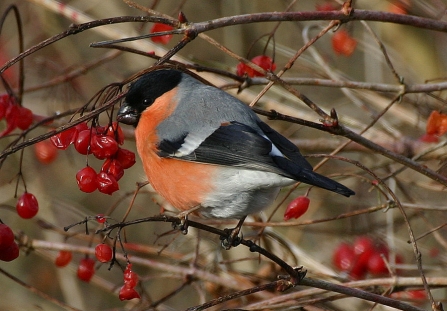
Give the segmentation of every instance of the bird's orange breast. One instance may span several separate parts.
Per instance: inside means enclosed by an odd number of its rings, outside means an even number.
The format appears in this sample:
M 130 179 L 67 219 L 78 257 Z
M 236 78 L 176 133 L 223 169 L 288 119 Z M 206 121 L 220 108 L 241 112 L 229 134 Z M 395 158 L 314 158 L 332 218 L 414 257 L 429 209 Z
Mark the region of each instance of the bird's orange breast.
M 162 158 L 157 155 L 157 144 L 159 141 L 156 130 L 157 126 L 172 113 L 177 104 L 175 98 L 176 90 L 174 89 L 156 99 L 154 103 L 142 113 L 137 127 L 135 132 L 136 138 L 137 149 L 143 164 L 144 169 L 149 181 L 155 190 L 176 208 L 183 211 L 201 204 L 203 198 L 211 191 L 213 191 L 212 179 L 218 167 L 210 165 L 191 162 L 168 158 Z

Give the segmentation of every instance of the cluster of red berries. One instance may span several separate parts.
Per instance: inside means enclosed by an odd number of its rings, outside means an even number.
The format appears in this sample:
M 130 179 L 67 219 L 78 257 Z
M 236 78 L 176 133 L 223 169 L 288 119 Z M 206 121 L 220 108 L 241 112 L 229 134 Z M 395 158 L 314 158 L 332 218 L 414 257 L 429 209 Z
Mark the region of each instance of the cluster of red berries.
M 28 129 L 31 125 L 33 121 L 33 114 L 31 110 L 22 106 L 16 101 L 15 97 L 9 94 L 0 94 L 0 120 L 6 119 L 7 127 L 0 133 L 0 137 L 3 137 L 7 135 L 17 128 L 24 130 Z M 38 212 L 38 204 L 37 200 L 33 194 L 26 192 L 17 200 L 16 209 L 19 216 L 25 219 L 33 218 Z M 18 247 L 16 247 L 17 251 L 17 257 L 18 255 Z
M 426 132 L 423 136 L 418 139 L 423 142 L 434 143 L 439 142 L 439 136 L 441 136 L 447 132 L 447 115 L 435 110 L 431 112 L 431 114 L 427 120 L 426 127 Z
M 151 27 L 150 33 L 154 33 L 161 32 L 170 31 L 174 29 L 172 26 L 160 23 L 155 23 L 152 28 Z M 151 37 L 151 40 L 155 43 L 160 43 L 165 45 L 169 43 L 173 36 L 172 34 L 168 34 L 166 35 Z
M 251 63 L 252 62 L 265 70 L 272 71 L 276 70 L 276 65 L 273 60 L 268 56 L 264 55 L 260 55 L 251 59 Z M 237 65 L 237 69 L 236 73 L 237 75 L 242 77 L 246 75 L 249 77 L 260 77 L 264 76 L 264 74 L 255 70 L 254 70 L 247 65 L 241 62 Z
M 299 196 L 293 200 L 289 203 L 284 214 L 284 220 L 286 221 L 292 218 L 298 218 L 302 216 L 308 209 L 310 203 L 310 199 L 306 196 Z
M 95 272 L 95 260 L 88 257 L 84 257 L 80 262 L 78 266 L 77 272 L 77 276 L 81 281 L 89 282 L 93 276 Z M 108 262 L 112 259 L 113 255 L 113 251 L 111 247 L 106 244 L 102 243 L 95 246 L 95 256 L 98 261 L 102 263 Z M 65 250 L 61 250 L 58 254 L 55 259 L 55 265 L 58 267 L 65 267 L 71 262 L 72 258 L 72 252 Z M 98 223 L 103 223 L 106 221 L 106 217 L 102 214 L 98 214 L 95 218 Z
M 77 276 L 81 281 L 89 282 L 93 276 L 95 272 L 95 260 L 88 257 L 84 257 L 80 262 L 77 271 Z M 95 247 L 95 256 L 98 261 L 102 263 L 108 262 L 112 259 L 113 253 L 112 248 L 108 245 L 103 243 L 99 244 Z M 71 261 L 71 256 L 67 256 Z
M 138 292 L 134 289 L 136 286 L 138 282 L 138 275 L 134 272 L 132 270 L 132 264 L 128 263 L 126 268 L 124 272 L 124 285 L 120 288 L 119 295 L 119 299 L 122 300 L 130 300 L 135 298 L 140 299 L 140 296 Z
M 389 260 L 389 249 L 384 243 L 378 243 L 368 236 L 360 236 L 351 244 L 343 242 L 336 249 L 333 255 L 333 265 L 341 271 L 347 272 L 352 279 L 361 279 L 365 277 L 367 273 L 374 275 L 383 275 L 389 272 L 385 260 Z M 396 255 L 396 263 L 402 263 L 403 261 L 401 255 Z
M 5 261 L 11 261 L 15 259 L 19 256 L 19 248 L 18 244 L 14 240 L 14 235 L 10 227 L 0 221 L 0 260 Z M 35 196 L 28 192 L 23 193 L 17 201 L 16 206 L 16 211 L 19 216 L 24 219 L 29 219 L 33 217 L 37 214 L 39 209 L 38 202 Z
M 111 194 L 119 189 L 118 180 L 124 175 L 124 169 L 129 168 L 135 164 L 135 154 L 131 151 L 120 147 L 124 142 L 124 136 L 121 128 L 117 122 L 113 122 L 108 126 L 92 126 L 91 128 L 85 123 L 81 123 L 76 126 L 54 135 L 50 139 L 54 146 L 59 149 L 65 150 L 69 145 L 73 144 L 77 152 L 83 155 L 93 154 L 98 159 L 105 160 L 98 174 L 90 165 L 85 167 L 76 173 L 76 180 L 81 191 L 89 193 L 98 190 L 103 193 Z
M 14 97 L 8 94 L 0 94 L 0 120 L 5 119 L 8 126 L 0 133 L 0 137 L 5 136 L 17 128 L 24 130 L 29 128 L 33 121 L 33 114 L 31 110 L 27 108 L 23 107 L 19 105 Z
M 17 243 L 15 241 L 14 234 L 10 227 L 4 223 L 0 223 L 0 260 L 8 262 L 13 260 L 17 258 L 19 255 L 19 247 Z

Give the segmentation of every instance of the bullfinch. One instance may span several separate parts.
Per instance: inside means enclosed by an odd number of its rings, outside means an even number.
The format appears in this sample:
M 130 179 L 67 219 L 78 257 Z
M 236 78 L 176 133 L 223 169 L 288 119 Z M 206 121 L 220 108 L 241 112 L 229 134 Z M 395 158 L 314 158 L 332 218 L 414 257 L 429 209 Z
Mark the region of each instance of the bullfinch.
M 227 93 L 215 87 L 207 85 L 185 73 L 174 69 L 161 69 L 144 74 L 130 86 L 124 102 L 120 108 L 117 117 L 118 121 L 135 127 L 136 146 L 148 179 L 155 190 L 177 209 L 184 212 L 200 207 L 197 211 L 202 216 L 212 218 L 243 218 L 248 215 L 262 211 L 273 202 L 281 188 L 295 183 L 298 181 L 326 189 L 348 197 L 355 193 L 340 183 L 314 172 L 312 167 L 301 154 L 295 145 L 265 123 L 244 103 Z

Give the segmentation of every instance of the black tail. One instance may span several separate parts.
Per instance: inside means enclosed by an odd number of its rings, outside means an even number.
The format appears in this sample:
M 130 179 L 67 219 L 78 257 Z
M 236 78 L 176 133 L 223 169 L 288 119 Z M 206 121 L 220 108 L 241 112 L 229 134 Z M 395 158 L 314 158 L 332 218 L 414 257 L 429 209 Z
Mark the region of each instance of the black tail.
M 303 169 L 297 179 L 297 180 L 303 182 L 307 184 L 313 185 L 348 197 L 355 194 L 355 192 L 343 185 L 329 178 L 314 172 Z
M 263 122 L 259 121 L 258 126 L 262 129 L 264 133 L 270 140 L 286 157 L 275 156 L 271 156 L 276 165 L 284 172 L 286 176 L 290 177 L 298 181 L 332 191 L 348 197 L 355 194 L 355 192 L 341 184 L 317 173 L 313 172 L 312 167 L 302 155 L 299 150 L 294 144 Z
M 355 192 L 343 185 L 329 178 L 319 174 L 311 170 L 306 167 L 302 167 L 284 157 L 273 157 L 274 162 L 291 177 L 296 180 L 304 183 L 322 188 L 348 197 L 355 194 Z

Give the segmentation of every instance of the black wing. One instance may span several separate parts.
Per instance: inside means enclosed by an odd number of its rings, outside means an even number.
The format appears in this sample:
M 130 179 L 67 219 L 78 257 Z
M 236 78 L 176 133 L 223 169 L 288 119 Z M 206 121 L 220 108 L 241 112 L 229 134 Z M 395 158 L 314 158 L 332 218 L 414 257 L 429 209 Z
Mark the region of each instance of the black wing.
M 183 135 L 174 141 L 170 140 L 163 140 L 158 144 L 159 156 L 204 163 L 227 166 L 233 166 L 260 170 L 277 173 L 288 177 L 294 179 L 294 177 L 278 167 L 273 159 L 270 155 L 272 148 L 272 143 L 267 139 L 263 137 L 250 127 L 238 122 L 229 122 L 223 124 L 204 140 L 190 155 L 176 156 L 175 152 L 180 149 L 187 138 L 187 134 Z
M 300 167 L 305 168 L 309 170 L 313 170 L 313 168 L 310 164 L 302 155 L 296 145 L 273 129 L 265 123 L 259 120 L 258 125 L 264 133 L 277 148 L 289 159 Z
M 187 138 L 187 134 L 181 135 L 176 141 L 162 140 L 158 146 L 159 152 L 159 156 L 204 163 L 227 166 L 232 166 L 259 170 L 276 173 L 289 178 L 326 189 L 347 196 L 354 195 L 353 191 L 335 181 L 314 172 L 311 166 L 301 154 L 296 146 L 284 137 L 262 122 L 258 124 L 265 134 L 266 138 L 247 125 L 237 122 L 230 122 L 223 124 L 204 140 L 192 153 L 182 156 L 176 156 L 175 151 L 180 149 Z M 272 154 L 272 143 L 276 146 L 284 156 Z

